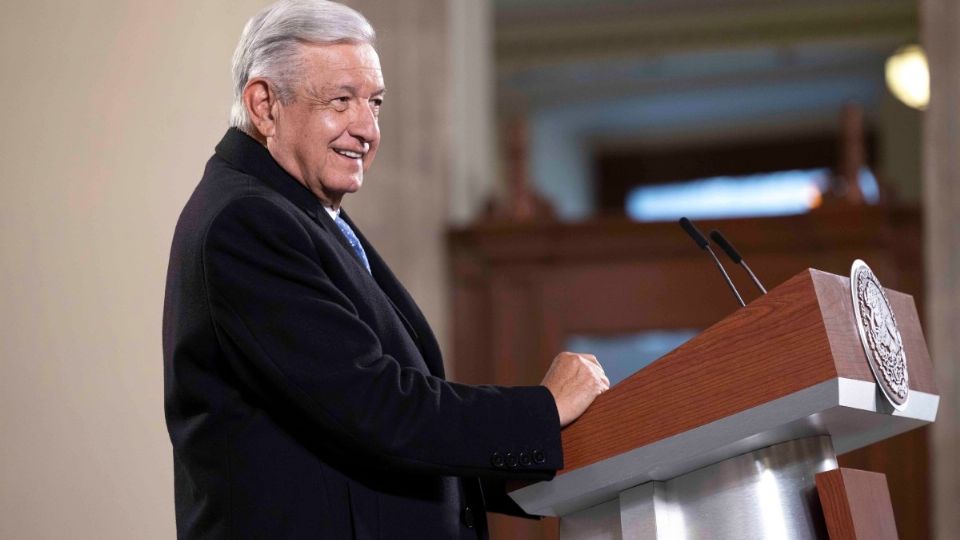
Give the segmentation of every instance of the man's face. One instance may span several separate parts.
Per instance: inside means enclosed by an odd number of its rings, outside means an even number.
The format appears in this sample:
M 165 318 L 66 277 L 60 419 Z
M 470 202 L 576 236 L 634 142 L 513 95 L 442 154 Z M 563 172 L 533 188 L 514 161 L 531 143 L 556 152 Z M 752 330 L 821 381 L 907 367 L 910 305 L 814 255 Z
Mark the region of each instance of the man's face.
M 364 174 L 374 159 L 380 138 L 378 119 L 384 91 L 384 85 L 378 55 L 370 44 L 302 45 L 303 80 L 294 87 L 294 99 L 286 105 L 277 103 L 274 110 L 276 130 L 273 136 L 267 138 L 267 146 L 271 154 L 284 169 L 302 183 L 327 205 L 338 208 L 343 195 L 360 190 Z

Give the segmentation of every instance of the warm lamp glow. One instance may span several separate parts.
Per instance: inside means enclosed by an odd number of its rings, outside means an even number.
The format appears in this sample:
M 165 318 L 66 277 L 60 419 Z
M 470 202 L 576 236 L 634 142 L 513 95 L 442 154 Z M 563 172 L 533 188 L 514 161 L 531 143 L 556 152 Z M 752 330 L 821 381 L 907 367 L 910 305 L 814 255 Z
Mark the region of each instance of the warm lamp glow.
M 897 50 L 886 62 L 886 84 L 895 97 L 908 106 L 916 109 L 925 110 L 929 102 L 930 91 L 929 72 L 928 65 L 925 53 L 919 45 L 908 45 Z

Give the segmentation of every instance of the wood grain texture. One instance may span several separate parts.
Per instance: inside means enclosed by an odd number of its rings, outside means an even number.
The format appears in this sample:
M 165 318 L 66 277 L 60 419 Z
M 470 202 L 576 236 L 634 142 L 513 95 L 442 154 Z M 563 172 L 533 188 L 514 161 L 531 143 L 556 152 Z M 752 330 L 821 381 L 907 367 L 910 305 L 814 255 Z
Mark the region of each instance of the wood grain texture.
M 866 354 L 861 343 L 854 315 L 849 278 L 814 270 L 815 282 L 824 322 L 840 376 L 874 382 L 875 378 L 867 361 Z M 916 307 L 911 296 L 885 287 L 886 293 L 902 336 L 908 367 L 910 389 L 937 394 L 931 363 Z
M 719 322 L 663 358 L 628 378 L 598 398 L 586 413 L 562 432 L 565 467 L 562 474 L 677 434 L 807 388 L 837 375 L 816 295 L 811 272 L 805 271 Z
M 841 468 L 816 474 L 816 486 L 831 540 L 896 540 L 898 536 L 886 478 L 884 474 L 845 468 Z

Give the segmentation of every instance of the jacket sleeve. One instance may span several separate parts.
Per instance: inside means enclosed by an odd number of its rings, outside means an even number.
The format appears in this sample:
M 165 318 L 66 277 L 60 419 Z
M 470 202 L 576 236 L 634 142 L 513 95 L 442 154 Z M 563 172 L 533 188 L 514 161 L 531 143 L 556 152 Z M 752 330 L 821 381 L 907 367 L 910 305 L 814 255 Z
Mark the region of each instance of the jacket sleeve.
M 293 409 L 307 420 L 309 426 L 336 443 L 372 455 L 390 466 L 417 472 L 538 479 L 550 478 L 562 465 L 559 419 L 552 396 L 545 387 L 472 386 L 453 383 L 429 375 L 383 352 L 377 334 L 358 317 L 356 306 L 335 287 L 320 262 L 319 251 L 330 246 L 315 245 L 303 224 L 270 200 L 256 195 L 232 201 L 214 219 L 204 238 L 202 254 L 204 277 L 215 329 L 230 372 L 240 386 L 277 411 Z

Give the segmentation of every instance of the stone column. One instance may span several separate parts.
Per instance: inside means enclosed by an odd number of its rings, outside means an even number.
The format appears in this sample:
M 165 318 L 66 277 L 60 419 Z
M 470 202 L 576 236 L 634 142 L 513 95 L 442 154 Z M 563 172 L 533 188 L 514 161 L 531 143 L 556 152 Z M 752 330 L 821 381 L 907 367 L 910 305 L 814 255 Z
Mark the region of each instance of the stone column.
M 494 59 L 493 41 L 494 33 L 492 0 L 447 0 L 449 15 L 449 53 L 451 85 L 448 97 L 451 169 L 449 177 L 450 195 L 448 203 L 450 222 L 457 225 L 468 224 L 478 216 L 497 188 L 497 154 L 495 146 Z
M 936 538 L 960 538 L 960 513 L 956 510 L 960 495 L 960 461 L 956 458 L 960 445 L 960 318 L 960 186 L 960 4 L 954 0 L 920 0 L 923 41 L 931 67 L 931 101 L 924 120 L 923 193 L 925 212 L 926 294 L 926 333 L 937 372 L 937 384 L 942 397 L 938 417 L 932 429 L 933 530 Z

